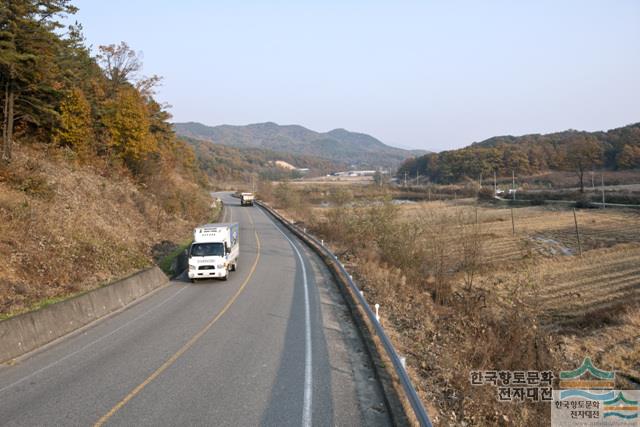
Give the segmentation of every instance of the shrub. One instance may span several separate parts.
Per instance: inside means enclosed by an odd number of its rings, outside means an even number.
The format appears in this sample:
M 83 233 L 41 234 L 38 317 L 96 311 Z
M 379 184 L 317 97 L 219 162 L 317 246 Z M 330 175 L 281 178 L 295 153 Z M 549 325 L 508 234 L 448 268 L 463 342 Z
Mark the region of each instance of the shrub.
M 478 191 L 477 196 L 478 200 L 489 201 L 489 200 L 493 200 L 495 195 L 493 189 L 488 187 L 483 187 Z

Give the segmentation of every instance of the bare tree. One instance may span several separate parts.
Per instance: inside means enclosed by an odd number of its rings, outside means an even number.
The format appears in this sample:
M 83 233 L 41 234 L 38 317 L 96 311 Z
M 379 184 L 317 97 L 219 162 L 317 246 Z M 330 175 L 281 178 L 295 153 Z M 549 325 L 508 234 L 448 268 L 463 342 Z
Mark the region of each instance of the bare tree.
M 162 77 L 157 75 L 153 75 L 149 77 L 144 77 L 138 80 L 135 85 L 138 90 L 144 97 L 151 98 L 156 94 L 156 87 L 160 86 L 162 81 Z
M 569 140 L 565 148 L 565 160 L 566 166 L 574 171 L 579 178 L 580 192 L 584 192 L 584 172 L 591 170 L 602 163 L 602 148 L 594 136 L 586 135 L 576 135 Z
M 482 260 L 484 241 L 481 226 L 477 219 L 477 207 L 475 213 L 476 221 L 470 221 L 471 216 L 461 215 L 458 219 L 459 235 L 461 247 L 461 251 L 460 268 L 464 275 L 464 280 L 467 290 L 471 290 L 475 279 L 482 265 Z
M 112 91 L 115 93 L 119 87 L 134 79 L 142 67 L 141 54 L 134 51 L 124 41 L 117 45 L 113 44 L 99 46 L 99 54 L 96 56 L 98 61 L 112 85 Z

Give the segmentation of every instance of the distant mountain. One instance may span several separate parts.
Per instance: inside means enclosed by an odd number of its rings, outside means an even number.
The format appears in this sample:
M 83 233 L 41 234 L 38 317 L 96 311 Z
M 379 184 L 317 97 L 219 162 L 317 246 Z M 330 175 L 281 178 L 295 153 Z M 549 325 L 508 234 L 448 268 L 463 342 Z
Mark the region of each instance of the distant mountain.
M 242 126 L 223 125 L 212 127 L 194 122 L 174 123 L 174 129 L 178 135 L 239 148 L 259 148 L 273 151 L 321 158 L 362 167 L 397 167 L 404 159 L 428 153 L 422 150 L 408 150 L 388 146 L 372 136 L 366 134 L 351 132 L 344 129 L 337 129 L 324 133 L 316 132 L 299 125 L 279 125 L 272 122 L 253 124 Z

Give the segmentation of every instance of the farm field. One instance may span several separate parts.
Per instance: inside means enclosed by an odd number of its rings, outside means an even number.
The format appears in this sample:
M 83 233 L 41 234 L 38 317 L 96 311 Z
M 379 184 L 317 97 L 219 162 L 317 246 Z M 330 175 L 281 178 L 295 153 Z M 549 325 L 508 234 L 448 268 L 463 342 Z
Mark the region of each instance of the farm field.
M 572 209 L 532 207 L 514 209 L 515 236 L 512 231 L 511 210 L 480 206 L 477 209 L 483 239 L 482 270 L 478 282 L 480 286 L 494 291 L 500 301 L 511 299 L 513 288 L 507 285 L 517 276 L 519 283 L 528 282 L 520 290 L 521 298 L 529 302 L 529 308 L 548 332 L 560 338 L 559 347 L 569 360 L 578 359 L 586 354 L 609 369 L 614 369 L 637 383 L 640 378 L 640 263 L 640 210 L 588 209 L 576 211 L 582 253 L 580 257 Z M 401 206 L 402 217 L 409 221 L 425 210 L 453 211 L 475 209 L 469 206 L 454 206 L 450 203 L 433 202 Z

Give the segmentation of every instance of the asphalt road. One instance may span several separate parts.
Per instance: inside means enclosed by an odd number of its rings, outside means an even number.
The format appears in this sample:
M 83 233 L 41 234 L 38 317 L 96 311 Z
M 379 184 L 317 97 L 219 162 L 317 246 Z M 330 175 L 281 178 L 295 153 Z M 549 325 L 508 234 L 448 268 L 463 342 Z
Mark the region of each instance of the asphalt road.
M 0 426 L 68 425 L 219 425 L 240 426 L 263 425 L 281 426 L 390 425 L 379 382 L 375 377 L 361 338 L 329 273 L 318 258 L 258 207 L 240 207 L 237 200 L 224 193 L 226 221 L 239 221 L 241 252 L 238 271 L 232 272 L 229 281 L 203 281 L 193 284 L 181 277 L 126 309 L 56 343 L 0 368 Z

